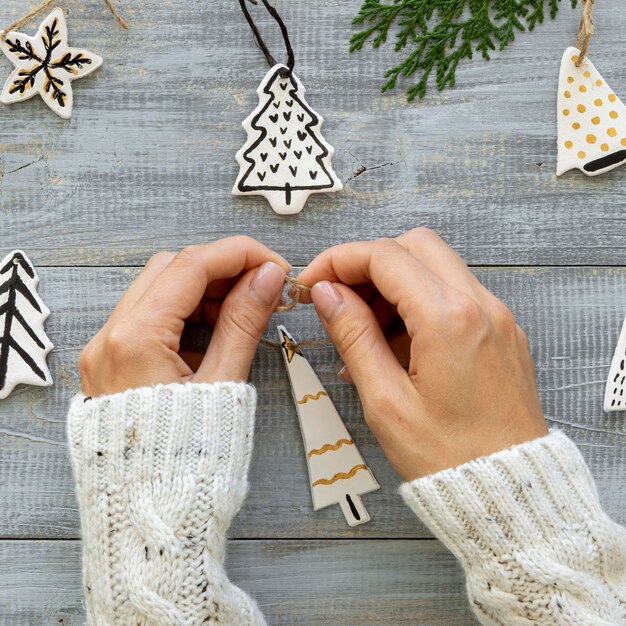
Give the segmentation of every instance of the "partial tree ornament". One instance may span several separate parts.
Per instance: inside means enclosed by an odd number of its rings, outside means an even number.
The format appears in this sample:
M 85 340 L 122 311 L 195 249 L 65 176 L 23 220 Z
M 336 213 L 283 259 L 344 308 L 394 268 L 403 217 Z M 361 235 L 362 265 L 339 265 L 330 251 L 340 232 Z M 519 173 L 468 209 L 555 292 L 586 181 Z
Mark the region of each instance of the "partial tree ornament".
M 71 83 L 92 73 L 102 65 L 102 58 L 87 50 L 69 47 L 66 22 L 63 10 L 57 7 L 44 20 L 33 37 L 14 31 L 8 32 L 4 38 L 0 37 L 0 48 L 8 59 L 14 64 L 15 68 L 8 78 L 0 95 L 0 103 L 11 104 L 27 100 L 39 94 L 43 100 L 56 114 L 65 119 L 70 119 L 73 108 L 73 91 Z
M 603 408 L 605 412 L 626 411 L 626 320 L 625 318 L 620 334 L 610 368 L 605 391 Z
M 580 52 L 578 48 L 570 47 L 564 52 L 559 77 L 557 114 L 558 120 L 558 145 L 557 176 L 572 169 L 578 169 L 589 176 L 595 176 L 609 171 L 623 164 L 626 160 L 626 108 L 620 100 L 586 56 L 579 68 L 577 64 Z
M 571 169 L 578 169 L 590 177 L 610 171 L 626 162 L 626 108 L 588 58 L 587 52 L 594 29 L 593 18 L 594 0 L 582 0 L 582 12 L 578 33 L 576 47 L 569 47 L 564 53 L 560 68 L 557 104 L 558 140 L 557 176 Z
M 18 383 L 39 386 L 52 386 L 52 380 L 46 361 L 46 357 L 53 347 L 44 330 L 44 324 L 49 315 L 49 311 L 37 293 L 39 279 L 31 262 L 23 251 L 15 250 L 5 257 L 0 264 L 0 400 L 8 397 Z

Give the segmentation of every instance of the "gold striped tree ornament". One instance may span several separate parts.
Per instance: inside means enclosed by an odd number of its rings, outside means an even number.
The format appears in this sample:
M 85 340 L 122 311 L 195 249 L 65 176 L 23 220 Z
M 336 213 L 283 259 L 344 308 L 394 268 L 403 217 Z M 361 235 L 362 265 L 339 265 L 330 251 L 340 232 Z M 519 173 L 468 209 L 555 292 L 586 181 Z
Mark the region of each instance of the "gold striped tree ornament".
M 626 162 L 626 108 L 586 55 L 593 28 L 592 14 L 593 0 L 583 0 L 583 15 L 580 23 L 577 47 L 568 47 L 563 55 L 560 70 L 557 101 L 558 139 L 557 176 L 573 169 L 578 169 L 588 176 L 595 176 L 610 171 Z
M 360 496 L 379 489 L 379 485 L 365 462 L 328 394 L 311 366 L 298 347 L 294 337 L 282 326 L 278 326 L 278 336 L 292 391 L 297 412 L 306 455 L 314 511 L 338 503 L 349 526 L 353 527 L 369 521 L 370 517 Z

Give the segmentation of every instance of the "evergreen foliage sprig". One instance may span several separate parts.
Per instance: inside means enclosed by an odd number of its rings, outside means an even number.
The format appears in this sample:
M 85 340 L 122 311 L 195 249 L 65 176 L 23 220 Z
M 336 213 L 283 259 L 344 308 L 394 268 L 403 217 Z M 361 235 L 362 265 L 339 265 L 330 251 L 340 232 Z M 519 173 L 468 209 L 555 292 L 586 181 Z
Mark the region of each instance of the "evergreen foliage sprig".
M 542 23 L 547 9 L 551 18 L 555 17 L 561 0 L 391 0 L 365 0 L 352 23 L 367 26 L 350 38 L 350 51 L 360 50 L 370 40 L 374 48 L 381 46 L 387 39 L 395 24 L 397 28 L 395 50 L 412 49 L 405 60 L 385 73 L 386 80 L 382 86 L 383 92 L 395 87 L 397 80 L 402 76 L 407 77 L 419 72 L 419 81 L 407 90 L 408 100 L 413 100 L 417 96 L 423 98 L 427 90 L 428 80 L 434 69 L 438 90 L 454 86 L 457 66 L 464 58 L 471 59 L 474 51 L 480 52 L 484 59 L 489 60 L 491 50 L 502 50 L 514 40 L 516 31 L 533 30 L 536 25 Z M 570 0 L 572 8 L 576 8 L 577 0 Z

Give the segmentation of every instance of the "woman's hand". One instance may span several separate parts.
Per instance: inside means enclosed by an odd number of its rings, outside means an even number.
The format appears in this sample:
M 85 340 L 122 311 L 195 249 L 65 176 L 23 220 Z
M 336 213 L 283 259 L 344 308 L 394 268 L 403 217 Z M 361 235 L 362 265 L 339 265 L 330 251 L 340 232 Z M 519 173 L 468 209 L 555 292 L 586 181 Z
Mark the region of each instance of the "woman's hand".
M 312 287 L 311 299 L 359 392 L 367 421 L 394 467 L 406 481 L 426 475 L 546 434 L 547 429 L 540 404 L 527 339 L 508 308 L 479 283 L 459 256 L 434 233 L 425 229 L 415 229 L 395 239 L 343 244 L 324 251 L 304 270 L 297 280 Z
M 208 244 L 189 247 L 178 254 L 163 252 L 154 256 L 127 291 L 104 326 L 82 352 L 79 363 L 82 391 L 89 396 L 96 396 L 159 383 L 246 380 L 259 341 L 280 298 L 286 274 L 290 267 L 287 261 L 258 242 L 248 237 L 233 237 Z M 186 321 L 210 323 L 214 331 L 206 354 L 180 351 L 180 340 Z

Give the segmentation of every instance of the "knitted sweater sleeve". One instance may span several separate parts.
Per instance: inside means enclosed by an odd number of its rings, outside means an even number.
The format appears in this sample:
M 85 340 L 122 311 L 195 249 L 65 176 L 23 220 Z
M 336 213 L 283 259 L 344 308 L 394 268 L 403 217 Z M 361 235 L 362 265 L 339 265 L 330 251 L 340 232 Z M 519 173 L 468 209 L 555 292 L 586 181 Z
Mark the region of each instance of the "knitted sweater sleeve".
M 544 437 L 402 485 L 400 491 L 406 502 L 458 559 L 465 570 L 467 590 L 473 610 L 481 623 L 492 625 L 605 625 L 626 624 L 626 530 L 611 520 L 602 510 L 592 477 L 578 449 L 564 434 L 554 431 Z
M 83 547 L 83 580 L 89 626 L 191 626 L 210 624 L 262 626 L 266 624 L 255 603 L 244 592 L 230 583 L 223 568 L 227 530 L 244 499 L 248 486 L 247 477 L 252 448 L 256 397 L 254 388 L 243 383 L 176 384 L 137 389 L 95 399 L 75 398 L 68 417 L 68 436 L 80 510 Z

